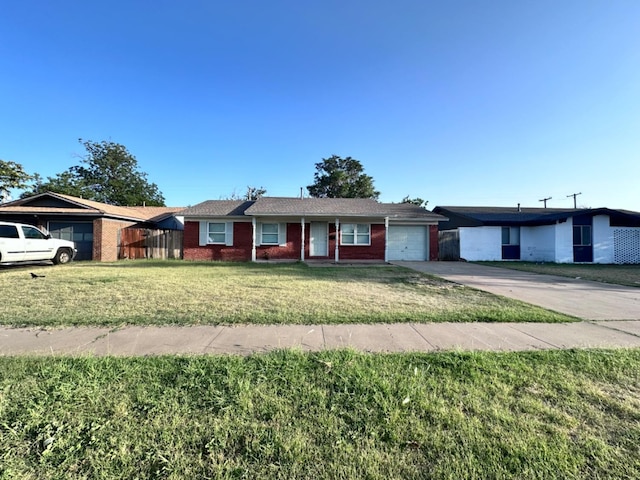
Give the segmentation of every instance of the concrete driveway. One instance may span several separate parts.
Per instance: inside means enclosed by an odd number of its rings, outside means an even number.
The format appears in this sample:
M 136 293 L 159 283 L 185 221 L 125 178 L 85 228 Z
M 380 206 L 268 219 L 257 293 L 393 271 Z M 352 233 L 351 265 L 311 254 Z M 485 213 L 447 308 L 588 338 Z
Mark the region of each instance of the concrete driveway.
M 539 274 L 462 262 L 416 262 L 398 261 L 393 264 L 441 277 L 447 280 L 492 293 L 522 301 L 586 320 L 640 320 L 640 288 L 628 287 L 557 276 Z

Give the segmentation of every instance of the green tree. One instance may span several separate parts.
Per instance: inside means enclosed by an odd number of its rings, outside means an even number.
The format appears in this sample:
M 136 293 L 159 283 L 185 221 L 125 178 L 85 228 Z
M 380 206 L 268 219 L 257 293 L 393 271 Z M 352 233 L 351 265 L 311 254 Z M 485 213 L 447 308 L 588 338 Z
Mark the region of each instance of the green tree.
M 224 199 L 231 200 L 246 200 L 244 201 L 256 200 L 261 197 L 265 195 L 267 191 L 264 187 L 259 187 L 247 186 L 247 189 L 245 193 L 241 195 L 234 190 L 232 194 Z
M 31 180 L 33 177 L 25 172 L 22 165 L 16 162 L 0 160 L 0 202 L 6 198 L 10 189 L 19 189 L 27 187 L 27 182 Z
M 76 196 L 113 205 L 132 206 L 145 204 L 149 206 L 165 206 L 164 199 L 156 184 L 148 182 L 146 173 L 140 171 L 136 159 L 123 145 L 105 141 L 100 142 L 86 141 L 78 140 L 87 149 L 87 154 L 81 161 L 81 165 L 74 166 L 54 177 L 48 177 L 45 183 L 38 176 L 31 192 L 26 192 L 25 196 L 48 191 Z
M 426 201 L 419 197 L 414 198 L 410 198 L 408 195 L 402 199 L 401 203 L 407 203 L 416 205 L 425 208 L 427 207 L 428 201 Z
M 378 199 L 380 192 L 375 190 L 372 177 L 364 173 L 364 169 L 360 161 L 350 157 L 342 158 L 336 155 L 332 155 L 331 157 L 324 159 L 320 162 L 315 164 L 316 172 L 314 175 L 314 184 L 307 186 L 309 194 L 313 197 L 320 198 L 369 198 Z

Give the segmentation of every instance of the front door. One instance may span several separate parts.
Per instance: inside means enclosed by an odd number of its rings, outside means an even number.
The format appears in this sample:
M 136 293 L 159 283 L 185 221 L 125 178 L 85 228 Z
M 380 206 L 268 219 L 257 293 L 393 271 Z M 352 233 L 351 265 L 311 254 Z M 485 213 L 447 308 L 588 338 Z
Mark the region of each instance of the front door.
M 592 216 L 575 216 L 573 222 L 573 250 L 574 262 L 579 263 L 589 263 L 593 262 L 592 228 Z
M 310 222 L 310 238 L 309 253 L 310 257 L 324 257 L 328 256 L 328 222 Z

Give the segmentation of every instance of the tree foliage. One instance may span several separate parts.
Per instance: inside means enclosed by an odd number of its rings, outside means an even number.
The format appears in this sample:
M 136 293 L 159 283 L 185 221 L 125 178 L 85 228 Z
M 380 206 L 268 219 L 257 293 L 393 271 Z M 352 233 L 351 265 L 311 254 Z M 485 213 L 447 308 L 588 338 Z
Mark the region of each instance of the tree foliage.
M 99 142 L 78 140 L 88 152 L 79 165 L 74 166 L 54 177 L 49 177 L 44 182 L 38 175 L 33 189 L 22 196 L 27 196 L 48 191 L 76 196 L 113 205 L 132 206 L 145 204 L 149 206 L 165 206 L 164 198 L 155 183 L 148 183 L 147 174 L 139 170 L 137 160 L 123 145 L 105 141 Z
M 422 207 L 422 208 L 426 208 L 428 201 L 426 201 L 419 197 L 414 198 L 410 198 L 408 195 L 402 199 L 401 203 L 407 203 L 416 205 Z
M 235 191 L 225 199 L 232 200 L 244 200 L 248 201 L 255 200 L 265 195 L 267 191 L 264 187 L 259 187 L 247 186 L 247 189 L 245 193 L 241 195 Z
M 320 162 L 315 164 L 316 172 L 314 175 L 314 184 L 307 186 L 309 194 L 313 197 L 320 198 L 370 198 L 377 199 L 380 193 L 375 190 L 372 177 L 364 173 L 364 169 L 360 161 L 350 157 L 342 158 L 336 155 L 332 155 L 331 157 L 324 159 Z
M 0 202 L 4 200 L 9 190 L 14 188 L 19 189 L 27 187 L 27 182 L 31 180 L 33 177 L 25 172 L 22 165 L 16 162 L 0 160 Z

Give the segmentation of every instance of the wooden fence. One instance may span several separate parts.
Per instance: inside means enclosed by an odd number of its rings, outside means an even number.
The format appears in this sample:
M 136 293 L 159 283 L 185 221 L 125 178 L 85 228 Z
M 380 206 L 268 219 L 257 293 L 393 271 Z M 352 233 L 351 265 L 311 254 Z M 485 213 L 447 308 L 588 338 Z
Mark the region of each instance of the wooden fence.
M 460 247 L 459 230 L 455 230 L 439 231 L 439 260 L 446 261 L 456 261 L 460 260 Z
M 183 231 L 173 230 L 162 230 L 138 228 L 124 228 L 119 231 L 118 236 L 118 259 L 178 259 L 182 258 L 183 248 Z

